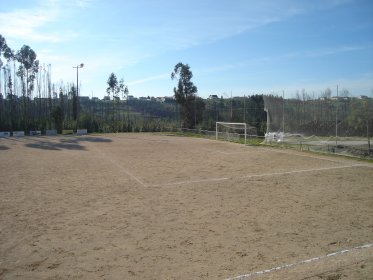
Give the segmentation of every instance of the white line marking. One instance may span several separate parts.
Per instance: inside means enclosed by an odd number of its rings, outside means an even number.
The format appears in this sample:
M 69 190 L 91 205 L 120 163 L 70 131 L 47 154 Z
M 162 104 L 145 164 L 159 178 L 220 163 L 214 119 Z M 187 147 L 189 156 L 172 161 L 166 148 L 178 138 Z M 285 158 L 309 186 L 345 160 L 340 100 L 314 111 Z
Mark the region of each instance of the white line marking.
M 250 273 L 229 278 L 225 279 L 226 280 L 242 280 L 265 274 L 280 270 L 289 268 L 295 266 L 313 262 L 318 261 L 323 259 L 340 255 L 348 253 L 357 250 L 365 249 L 368 248 L 373 247 L 373 243 L 369 244 L 367 244 L 351 248 L 352 249 L 346 249 L 335 252 L 325 255 L 308 259 L 304 260 L 294 263 L 281 265 L 279 266 L 264 270 Z
M 212 178 L 182 181 L 176 182 L 167 183 L 151 184 L 145 185 L 148 187 L 170 186 L 174 186 L 178 185 L 195 183 L 210 182 L 219 181 L 230 180 L 235 178 L 239 179 L 243 179 L 259 177 L 275 176 L 277 175 L 282 176 L 280 175 L 285 175 L 297 173 L 304 173 L 317 171 L 321 171 L 337 169 L 350 168 L 360 166 L 364 166 L 366 165 L 356 164 L 355 165 L 351 165 L 334 167 L 330 167 L 311 169 L 298 170 L 292 171 L 278 172 L 270 173 L 258 174 L 254 174 L 237 177 L 230 177 Z
M 321 160 L 328 161 L 336 163 L 343 164 L 347 162 L 347 159 L 344 161 L 336 159 L 330 158 L 330 155 L 320 156 L 310 155 L 303 151 L 291 150 L 290 151 L 283 149 L 278 149 L 270 147 L 245 146 L 247 148 L 251 150 L 259 150 L 267 153 L 272 152 L 294 156 L 301 157 L 311 158 Z M 243 154 L 244 150 L 239 151 L 227 152 L 226 151 L 209 149 L 205 148 L 206 151 L 218 153 L 226 155 Z M 373 167 L 373 166 L 366 165 L 369 167 Z
M 145 187 L 146 185 L 145 183 L 127 170 L 122 166 L 115 161 L 111 158 L 104 154 L 102 154 L 103 156 L 113 164 L 116 166 L 130 177 L 136 181 L 141 185 Z
M 326 155 L 323 157 L 310 155 L 308 154 L 304 151 L 291 150 L 289 151 L 282 149 L 281 151 L 278 147 L 277 149 L 275 148 L 267 147 L 269 148 L 260 147 L 256 149 L 258 149 L 267 152 L 274 152 L 301 157 L 304 157 L 317 159 L 329 161 L 339 163 L 344 163 L 344 162 L 339 160 L 330 158 L 330 156 Z
M 217 153 L 227 155 L 241 154 L 247 150 L 233 151 L 229 152 L 229 151 L 218 150 L 206 148 L 201 148 L 205 151 L 212 153 Z
M 262 177 L 278 175 L 284 175 L 298 173 L 304 173 L 308 172 L 321 171 L 339 169 L 350 168 L 354 167 L 361 166 L 360 164 L 356 164 L 352 165 L 345 166 L 331 167 L 319 168 L 311 169 L 295 170 L 291 171 L 279 172 L 270 173 L 258 174 L 246 175 L 240 178 L 245 178 Z
M 167 186 L 180 185 L 184 184 L 197 183 L 206 182 L 221 181 L 228 180 L 231 178 L 223 177 L 221 178 L 214 178 L 202 179 L 196 180 L 182 181 L 170 183 L 151 184 L 145 186 L 150 187 Z
M 101 154 L 101 156 L 105 158 L 107 160 L 111 162 L 112 164 L 116 166 L 130 177 L 136 181 L 141 185 L 144 187 L 146 187 L 146 184 L 139 179 L 139 178 L 132 174 L 122 166 L 104 153 L 96 147 L 91 143 L 90 142 L 90 146 L 94 148 L 97 152 Z

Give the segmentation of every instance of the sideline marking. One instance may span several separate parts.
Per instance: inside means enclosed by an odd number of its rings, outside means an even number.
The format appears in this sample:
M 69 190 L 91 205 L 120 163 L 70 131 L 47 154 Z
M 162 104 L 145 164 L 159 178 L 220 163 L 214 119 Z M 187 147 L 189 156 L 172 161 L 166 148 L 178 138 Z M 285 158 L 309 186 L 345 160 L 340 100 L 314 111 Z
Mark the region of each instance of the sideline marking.
M 299 265 L 300 265 L 317 261 L 331 257 L 332 257 L 348 253 L 354 251 L 368 248 L 373 247 L 373 243 L 369 243 L 371 244 L 367 244 L 351 248 L 352 249 L 346 249 L 331 253 L 321 256 L 308 259 L 293 263 L 289 264 L 286 264 L 275 267 L 272 268 L 246 274 L 237 276 L 231 278 L 227 278 L 224 280 L 242 280 L 261 275 L 284 269 L 285 269 Z
M 271 147 L 261 147 L 246 145 L 245 148 L 249 148 L 251 150 L 261 151 L 267 153 L 273 152 L 292 156 L 302 157 L 316 159 L 326 161 L 335 162 L 333 163 L 343 164 L 347 162 L 347 158 L 346 161 L 342 161 L 344 160 L 330 158 L 327 154 L 318 156 L 319 155 L 312 155 L 308 154 L 305 152 L 294 150 L 278 149 Z M 244 152 L 243 150 L 239 151 L 228 152 L 220 150 L 216 150 L 205 148 L 206 151 L 218 153 L 226 155 L 242 154 Z M 370 167 L 369 164 L 368 167 Z M 357 160 L 359 159 L 354 159 Z
M 359 166 L 363 166 L 360 164 L 353 164 L 355 165 L 342 166 L 332 167 L 328 167 L 311 169 L 295 170 L 291 171 L 277 172 L 271 173 L 257 174 L 247 175 L 240 178 L 243 178 L 262 177 L 277 175 L 284 175 L 298 173 L 303 173 L 317 171 L 321 171 L 337 169 L 350 168 Z
M 195 180 L 183 181 L 176 182 L 170 183 L 151 184 L 145 185 L 148 187 L 152 187 L 167 186 L 180 185 L 184 184 L 197 183 L 205 182 L 222 181 L 232 179 L 227 177 L 223 177 L 221 178 L 212 178 Z
M 242 176 L 233 177 L 229 178 L 230 177 L 212 178 L 204 179 L 174 182 L 168 183 L 150 184 L 144 185 L 148 187 L 170 186 L 171 186 L 194 183 L 208 182 L 221 181 L 228 180 L 236 178 L 238 179 L 242 179 L 258 177 L 263 177 L 279 175 L 279 176 L 284 175 L 298 173 L 304 173 L 308 172 L 321 171 L 337 169 L 350 168 L 360 166 L 364 166 L 366 165 L 358 164 L 354 164 L 356 165 L 351 165 L 334 167 L 330 167 L 311 169 L 298 170 L 290 171 L 278 172 L 270 173 L 258 174 L 254 174 Z
M 301 157 L 313 158 L 316 159 L 329 161 L 337 163 L 346 163 L 343 161 L 339 160 L 330 158 L 330 156 L 326 155 L 328 154 L 319 156 L 306 154 L 306 152 L 302 151 L 292 150 L 288 150 L 269 147 L 267 149 L 263 147 L 261 147 L 257 148 L 265 152 L 275 152 L 290 155 Z
M 228 152 L 220 150 L 215 150 L 206 148 L 202 150 L 204 150 L 212 153 L 217 153 L 227 155 L 242 154 L 243 151 L 238 151 Z

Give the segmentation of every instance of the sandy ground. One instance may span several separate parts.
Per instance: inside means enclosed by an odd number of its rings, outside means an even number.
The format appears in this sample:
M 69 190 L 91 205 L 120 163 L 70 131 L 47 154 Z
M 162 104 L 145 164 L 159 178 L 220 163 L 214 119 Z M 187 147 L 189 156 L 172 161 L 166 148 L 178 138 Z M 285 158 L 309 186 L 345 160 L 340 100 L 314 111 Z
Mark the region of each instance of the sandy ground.
M 373 164 L 335 157 L 327 157 L 294 151 L 270 149 L 209 140 L 147 134 L 110 134 L 89 136 L 0 138 L 0 279 L 223 279 L 246 275 L 243 279 L 323 279 L 327 280 L 350 279 L 373 279 L 373 248 L 356 249 L 346 253 L 258 275 L 247 275 L 286 264 L 291 264 L 373 242 Z

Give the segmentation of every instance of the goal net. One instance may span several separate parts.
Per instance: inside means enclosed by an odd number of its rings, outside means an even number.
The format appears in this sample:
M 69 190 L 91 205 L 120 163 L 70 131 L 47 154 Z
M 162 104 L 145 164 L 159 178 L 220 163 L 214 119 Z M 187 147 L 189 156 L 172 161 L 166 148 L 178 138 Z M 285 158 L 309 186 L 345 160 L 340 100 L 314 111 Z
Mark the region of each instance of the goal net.
M 216 140 L 223 140 L 228 141 L 239 142 L 243 140 L 246 145 L 247 139 L 248 127 L 246 123 L 240 123 L 220 122 L 216 122 Z
M 365 97 L 345 97 L 337 96 L 326 98 L 311 98 L 306 96 L 302 98 L 285 99 L 275 96 L 264 96 L 264 106 L 267 113 L 267 130 L 264 143 L 274 145 L 296 146 L 307 150 L 336 153 L 361 157 L 373 157 L 373 149 L 371 141 L 373 129 L 373 98 Z

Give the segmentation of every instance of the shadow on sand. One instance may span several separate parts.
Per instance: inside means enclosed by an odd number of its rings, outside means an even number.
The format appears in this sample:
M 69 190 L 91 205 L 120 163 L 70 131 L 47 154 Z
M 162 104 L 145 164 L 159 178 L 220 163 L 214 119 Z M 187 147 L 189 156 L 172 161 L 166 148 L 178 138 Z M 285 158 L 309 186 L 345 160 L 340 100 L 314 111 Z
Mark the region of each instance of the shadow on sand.
M 76 150 L 85 151 L 86 147 L 81 143 L 86 142 L 105 143 L 112 142 L 111 139 L 93 136 L 92 137 L 88 136 L 69 136 L 59 139 L 59 136 L 53 138 L 53 140 L 59 140 L 58 142 L 52 141 L 48 141 L 48 138 L 41 137 L 35 138 L 35 142 L 25 144 L 26 147 L 39 149 L 59 151 L 64 150 Z
M 0 150 L 9 150 L 10 148 L 6 146 L 2 145 L 0 145 Z
M 96 143 L 100 142 L 105 143 L 112 142 L 112 140 L 111 139 L 94 136 L 76 136 L 78 137 L 72 136 L 71 138 L 67 138 L 63 139 L 60 140 L 61 143 L 71 143 L 88 142 L 96 142 Z

